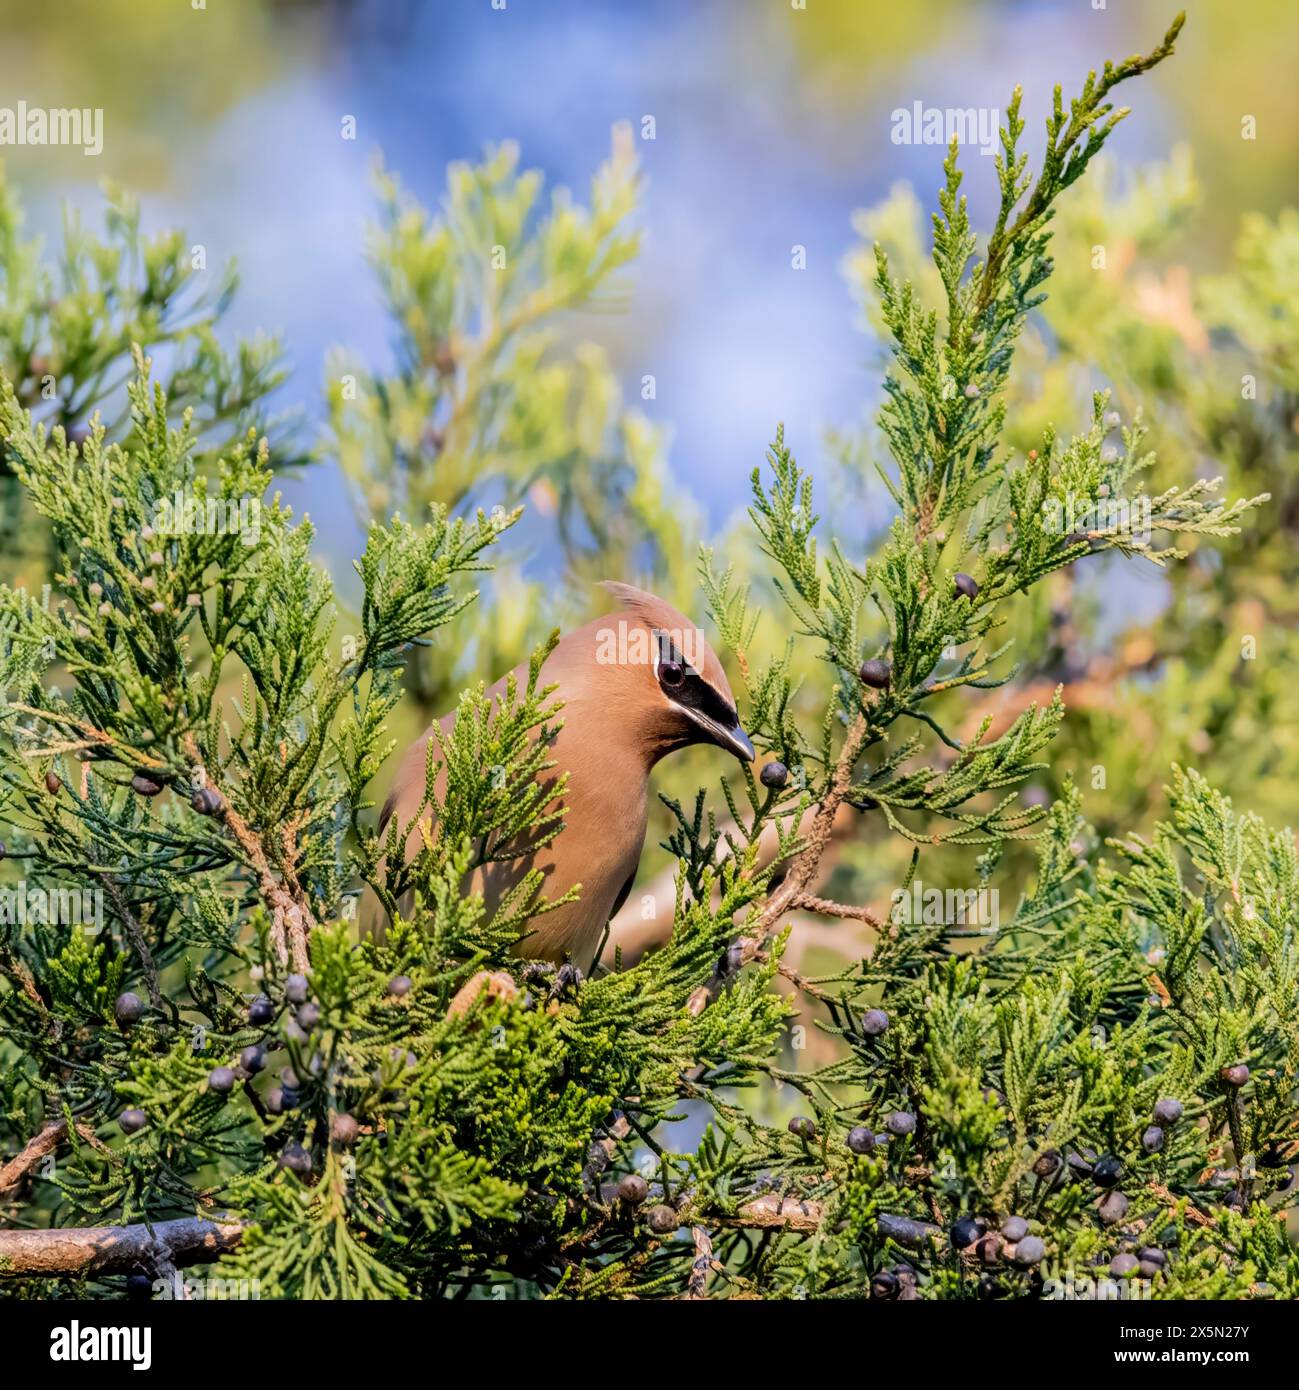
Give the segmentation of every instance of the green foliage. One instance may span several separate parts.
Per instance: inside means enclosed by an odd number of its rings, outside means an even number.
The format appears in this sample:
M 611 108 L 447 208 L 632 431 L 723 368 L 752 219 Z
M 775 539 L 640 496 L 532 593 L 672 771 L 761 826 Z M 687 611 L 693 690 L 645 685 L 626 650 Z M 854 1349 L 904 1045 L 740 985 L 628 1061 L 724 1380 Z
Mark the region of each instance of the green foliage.
M 611 310 L 622 300 L 618 276 L 640 250 L 634 219 L 642 191 L 629 128 L 614 128 L 612 153 L 593 178 L 587 207 L 558 189 L 544 206 L 541 174 L 519 168 L 519 150 L 509 143 L 489 152 L 480 164 L 452 164 L 441 209 L 434 214 L 412 199 L 389 172 L 378 173 L 381 218 L 370 234 L 369 255 L 394 328 L 394 368 L 381 374 L 340 355 L 329 366 L 330 451 L 350 484 L 362 519 L 386 519 L 395 508 L 418 520 L 433 506 L 533 504 L 525 529 L 529 545 L 560 549 L 571 582 L 570 616 L 587 616 L 592 584 L 615 573 L 631 579 L 628 564 L 668 589 L 688 574 L 698 537 L 699 511 L 670 490 L 663 459 L 665 440 L 644 415 L 621 406 L 616 375 L 597 345 L 572 337 L 575 314 Z M 488 670 L 513 666 L 520 648 L 542 639 L 554 618 L 553 604 L 542 613 L 542 588 L 510 574 L 483 596 L 497 621 L 478 623 L 471 640 Z M 411 669 L 411 687 L 426 711 L 441 715 L 453 704 L 465 671 L 422 660 Z
M 899 282 L 881 249 L 874 270 L 894 362 L 881 422 L 897 516 L 868 560 L 820 530 L 811 480 L 778 430 L 749 513 L 784 611 L 772 643 L 742 565 L 702 552 L 698 576 L 738 675 L 746 728 L 788 776 L 724 781 L 721 807 L 665 797 L 677 874 L 672 930 L 657 950 L 593 973 L 521 960 L 513 950 L 552 903 L 535 868 L 489 913 L 471 872 L 563 834 L 563 793 L 548 738 L 565 713 L 542 674 L 552 637 L 496 697 L 473 685 L 427 742 L 426 798 L 409 823 L 377 828 L 370 787 L 391 748 L 404 668 L 429 635 L 476 614 L 488 656 L 505 637 L 468 586 L 518 511 L 462 516 L 467 502 L 513 501 L 544 476 L 594 529 L 606 414 L 567 411 L 581 356 L 566 356 L 536 325 L 592 298 L 633 251 L 634 174 L 624 148 L 596 179 L 589 213 L 560 200 L 537 222 L 538 183 L 507 150 L 452 174 L 442 217 L 405 206 L 391 182 L 375 260 L 401 330 L 398 371 L 334 401 L 337 448 L 369 508 L 409 513 L 369 528 L 353 625 L 311 557 L 312 533 L 266 492 L 273 452 L 255 431 L 203 459 L 194 415 L 176 410 L 138 352 L 129 429 L 47 430 L 9 382 L 0 403 L 11 466 L 58 553 L 50 591 L 0 588 L 0 796 L 28 893 L 93 884 L 103 916 L 0 914 L 1 1129 L 16 1149 L 56 1116 L 68 1123 L 56 1168 L 29 1176 L 29 1223 L 111 1225 L 202 1213 L 242 1223 L 240 1243 L 216 1268 L 272 1297 L 1064 1297 L 1137 1251 L 1144 1297 L 1296 1297 L 1299 1265 L 1282 1227 L 1296 1133 L 1299 866 L 1292 837 L 1239 810 L 1200 774 L 1176 768 L 1159 828 L 1110 838 L 1111 864 L 1068 777 L 1050 807 L 1021 801 L 1062 732 L 1065 702 L 1054 685 L 1002 721 L 962 705 L 1017 677 L 1008 657 L 1024 607 L 1069 569 L 1109 550 L 1167 565 L 1197 536 L 1235 540 L 1263 498 L 1227 504 L 1206 480 L 1139 488 L 1166 467 L 1133 411 L 1117 445 L 1106 392 L 1093 394 L 1087 426 L 1067 442 L 1044 425 L 1010 448 L 1011 364 L 1050 273 L 1046 224 L 1119 119 L 1108 92 L 1169 54 L 1180 19 L 1157 51 L 1092 76 L 1067 112 L 1057 92 L 1037 181 L 1021 155 L 1018 93 L 1003 131 L 998 219 L 979 262 L 951 150 L 927 276 Z M 886 910 L 823 896 L 828 846 L 844 824 L 903 863 Z M 869 944 L 853 963 L 813 976 L 787 962 L 799 915 L 864 924 Z M 1149 537 L 1121 517 L 1060 526 L 1067 506 L 1121 498 L 1148 501 Z M 352 904 L 367 883 L 395 915 L 383 939 L 358 937 Z M 1012 910 L 999 910 L 1003 865 L 1019 841 L 1035 863 Z M 244 526 L 164 526 L 177 495 Z M 977 854 L 954 909 L 924 882 Z M 629 468 L 647 522 L 661 504 L 645 454 Z M 441 668 L 422 693 L 445 693 L 455 674 Z
M 275 468 L 305 461 L 293 452 L 284 422 L 266 419 L 265 398 L 284 380 L 278 341 L 259 337 L 238 342 L 233 352 L 222 347 L 214 330 L 238 289 L 234 267 L 209 271 L 179 229 L 148 237 L 141 232 L 139 206 L 119 190 L 109 189 L 103 236 L 90 232 L 72 209 L 65 212 L 62 240 L 54 265 L 47 263 L 40 240 L 24 237 L 19 199 L 0 169 L 0 368 L 18 400 L 47 426 L 60 426 L 78 441 L 86 439 L 97 416 L 110 439 L 121 440 L 131 428 L 133 417 L 124 387 L 131 374 L 134 346 L 166 355 L 166 391 L 174 418 L 189 410 L 204 453 L 215 459 L 252 427 L 269 431 Z M 0 463 L 0 533 L 9 551 L 30 552 L 22 490 L 12 477 L 12 460 L 6 455 Z

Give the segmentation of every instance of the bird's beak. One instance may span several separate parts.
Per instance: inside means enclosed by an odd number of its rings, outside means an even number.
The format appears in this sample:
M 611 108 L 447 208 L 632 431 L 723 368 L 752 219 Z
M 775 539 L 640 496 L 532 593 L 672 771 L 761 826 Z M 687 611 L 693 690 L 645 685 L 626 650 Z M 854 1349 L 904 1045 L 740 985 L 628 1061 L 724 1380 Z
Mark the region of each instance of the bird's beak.
M 744 762 L 752 762 L 756 755 L 752 742 L 737 720 L 728 726 L 702 715 L 696 715 L 697 722 L 702 726 L 710 741 L 729 752 Z

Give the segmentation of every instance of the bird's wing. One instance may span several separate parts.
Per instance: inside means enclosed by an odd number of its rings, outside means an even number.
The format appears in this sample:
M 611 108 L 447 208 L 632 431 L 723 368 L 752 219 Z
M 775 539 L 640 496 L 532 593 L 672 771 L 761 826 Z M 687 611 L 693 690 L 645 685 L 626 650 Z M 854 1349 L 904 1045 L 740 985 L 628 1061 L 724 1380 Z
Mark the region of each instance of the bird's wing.
M 636 869 L 626 879 L 608 914 L 610 919 L 616 916 L 625 903 L 629 895 L 636 876 Z

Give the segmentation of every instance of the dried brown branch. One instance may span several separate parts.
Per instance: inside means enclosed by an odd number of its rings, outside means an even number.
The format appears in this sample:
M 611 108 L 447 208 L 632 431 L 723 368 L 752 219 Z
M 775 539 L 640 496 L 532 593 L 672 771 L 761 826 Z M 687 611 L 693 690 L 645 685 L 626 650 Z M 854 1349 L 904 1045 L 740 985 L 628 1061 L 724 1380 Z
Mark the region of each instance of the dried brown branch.
M 743 1205 L 735 1217 L 717 1218 L 717 1225 L 810 1232 L 818 1229 L 824 1214 L 822 1202 L 804 1201 L 774 1193 L 767 1193 Z
M 874 911 L 862 905 L 846 904 L 808 894 L 798 896 L 791 906 L 795 909 L 805 910 L 819 915 L 838 917 L 844 919 L 862 921 L 879 930 L 883 930 L 885 924 Z
M 55 1151 L 67 1136 L 68 1126 L 65 1117 L 49 1122 L 30 1140 L 18 1154 L 0 1169 L 0 1197 L 6 1196 L 44 1158 Z M 89 1125 L 83 1122 L 77 1122 L 76 1131 L 82 1139 L 101 1150 L 107 1149 L 98 1139 Z
M 515 980 L 505 971 L 496 972 L 479 971 L 466 982 L 451 1000 L 446 1015 L 448 1019 L 465 1015 L 485 989 L 489 997 L 509 1002 L 516 998 L 519 992 Z
M 860 710 L 851 723 L 828 787 L 816 808 L 802 848 L 790 861 L 785 877 L 763 904 L 745 923 L 745 934 L 738 943 L 741 951 L 740 965 L 751 963 L 765 946 L 786 912 L 797 910 L 802 900 L 810 897 L 809 889 L 818 872 L 821 860 L 831 840 L 836 816 L 851 788 L 854 770 L 868 738 L 871 726 L 865 712 Z M 686 1005 L 690 1013 L 697 1016 L 716 998 L 725 980 L 716 972 L 713 977 L 694 991 Z
M 160 1261 L 176 1266 L 214 1259 L 238 1246 L 245 1228 L 243 1223 L 188 1217 L 149 1225 L 142 1223 L 124 1227 L 101 1227 L 36 1230 L 0 1231 L 0 1275 L 26 1275 L 49 1276 L 119 1274 L 155 1268 Z
M 596 1200 L 600 1197 L 600 1179 L 612 1162 L 619 1143 L 631 1134 L 631 1125 L 625 1116 L 618 1113 L 607 1127 L 606 1136 L 593 1141 L 587 1153 L 587 1163 L 582 1172 L 583 1185 L 589 1199 Z
M 31 1139 L 17 1155 L 0 1169 L 0 1195 L 17 1186 L 21 1181 L 45 1156 L 54 1151 L 67 1133 L 67 1122 L 63 1118 L 48 1124 Z
M 13 949 L 6 945 L 0 943 L 0 957 L 4 962 L 7 971 L 18 980 L 23 993 L 31 1002 L 41 1016 L 52 1037 L 59 1038 L 62 1033 L 62 1022 L 50 1013 L 38 989 L 32 972 Z
M 272 913 L 271 935 L 283 964 L 291 960 L 295 971 L 304 972 L 309 968 L 307 943 L 316 923 L 304 891 L 293 876 L 277 877 L 263 841 L 234 809 L 209 772 L 207 776 L 208 784 L 221 795 L 221 806 L 215 814 L 230 831 L 258 879 L 259 892 Z M 186 754 L 196 766 L 204 766 L 193 733 L 187 733 L 182 741 Z
M 692 1236 L 695 1247 L 695 1255 L 687 1280 L 687 1291 L 685 1296 L 687 1300 L 703 1300 L 707 1298 L 707 1280 L 710 1272 L 722 1269 L 720 1263 L 715 1259 L 711 1239 L 707 1231 L 702 1227 L 697 1225 L 692 1227 Z

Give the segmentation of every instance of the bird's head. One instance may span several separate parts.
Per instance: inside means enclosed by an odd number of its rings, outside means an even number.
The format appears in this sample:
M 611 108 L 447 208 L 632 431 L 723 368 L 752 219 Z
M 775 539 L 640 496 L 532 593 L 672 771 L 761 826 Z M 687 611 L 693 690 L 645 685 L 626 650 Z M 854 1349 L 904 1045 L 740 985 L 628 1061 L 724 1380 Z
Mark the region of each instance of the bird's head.
M 736 703 L 723 668 L 699 628 L 661 598 L 626 584 L 607 580 L 603 586 L 620 601 L 621 611 L 593 623 L 596 664 L 618 669 L 615 677 L 611 671 L 610 692 L 621 717 L 633 722 L 652 760 L 676 749 L 695 743 L 712 743 L 746 762 L 755 758 L 754 746 L 740 724 Z

